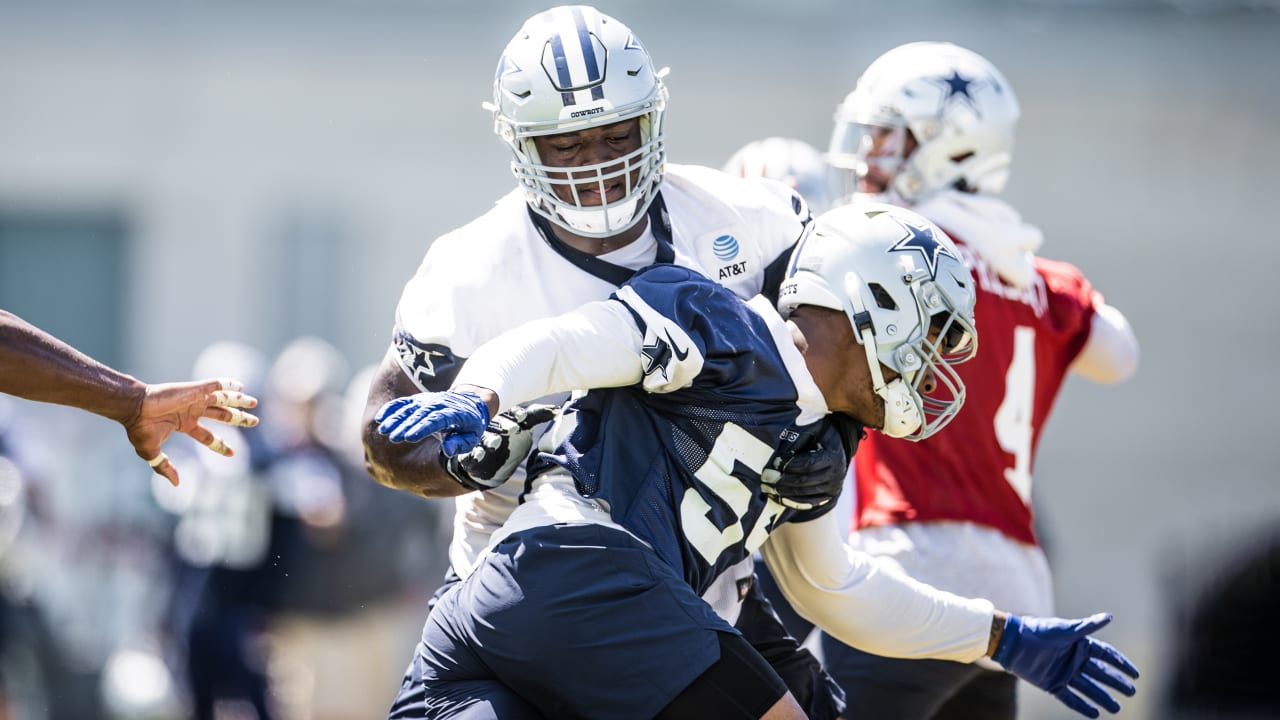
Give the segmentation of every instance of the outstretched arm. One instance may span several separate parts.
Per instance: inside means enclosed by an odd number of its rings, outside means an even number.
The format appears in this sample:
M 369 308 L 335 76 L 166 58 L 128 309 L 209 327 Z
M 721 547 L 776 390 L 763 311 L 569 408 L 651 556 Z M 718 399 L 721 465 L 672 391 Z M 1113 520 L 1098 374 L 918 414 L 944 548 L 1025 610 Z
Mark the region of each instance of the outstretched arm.
M 892 657 L 945 659 L 967 663 L 978 659 L 990 652 L 994 610 L 989 601 L 960 598 L 886 569 L 867 554 L 847 549 L 835 514 L 829 513 L 810 521 L 785 523 L 776 528 L 762 547 L 763 556 L 787 598 L 800 614 L 845 643 L 873 653 Z
M 0 391 L 26 399 L 77 407 L 122 423 L 140 412 L 145 390 L 144 383 L 104 365 L 44 331 L 8 312 L 0 310 Z
M 123 426 L 136 454 L 176 486 L 180 480 L 177 470 L 160 448 L 174 430 L 187 434 L 219 454 L 230 456 L 234 451 L 199 422 L 202 417 L 250 428 L 259 422 L 256 417 L 239 409 L 256 407 L 256 399 L 240 392 L 241 384 L 231 380 L 211 380 L 149 385 L 95 360 L 53 336 L 10 313 L 0 310 L 0 391 L 26 399 L 75 407 L 115 420 Z
M 1120 707 L 1106 688 L 1131 696 L 1136 692 L 1128 678 L 1136 678 L 1139 672 L 1120 651 L 1090 636 L 1111 621 L 1108 614 L 1079 620 L 1021 617 L 994 610 L 989 601 L 961 598 L 880 566 L 872 557 L 844 546 L 830 513 L 809 522 L 782 524 L 761 549 L 784 594 L 801 614 L 842 641 L 869 652 L 894 657 L 931 658 L 969 662 L 988 655 L 1017 676 L 1050 693 L 1082 715 L 1096 718 L 1100 707 L 1116 713 Z

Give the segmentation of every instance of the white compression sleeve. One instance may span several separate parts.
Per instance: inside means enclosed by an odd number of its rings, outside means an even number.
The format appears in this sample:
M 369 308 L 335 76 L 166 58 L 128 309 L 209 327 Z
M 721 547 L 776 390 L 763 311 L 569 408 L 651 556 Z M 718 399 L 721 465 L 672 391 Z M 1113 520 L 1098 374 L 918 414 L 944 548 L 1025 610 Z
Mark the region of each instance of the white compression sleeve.
M 878 655 L 906 658 L 930 658 L 970 662 L 985 656 L 995 610 L 988 600 L 961 598 L 881 567 L 871 556 L 846 546 L 834 513 L 827 513 L 818 519 L 801 523 L 785 523 L 773 532 L 761 551 L 785 596 L 802 615 L 844 643 Z
M 1103 304 L 1097 308 L 1092 320 L 1089 339 L 1070 367 L 1072 372 L 1099 383 L 1117 383 L 1128 379 L 1136 372 L 1139 361 L 1139 345 L 1135 335 L 1124 314 L 1111 305 Z

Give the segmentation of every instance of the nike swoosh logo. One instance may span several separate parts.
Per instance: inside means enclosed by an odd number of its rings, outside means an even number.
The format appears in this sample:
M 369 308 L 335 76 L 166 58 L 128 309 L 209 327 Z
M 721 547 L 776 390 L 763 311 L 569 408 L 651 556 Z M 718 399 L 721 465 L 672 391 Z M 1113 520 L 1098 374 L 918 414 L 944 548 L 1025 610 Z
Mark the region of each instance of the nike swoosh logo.
M 670 329 L 665 330 L 666 335 L 674 354 L 679 361 L 683 361 L 688 357 L 689 353 L 688 349 L 682 350 L 680 349 L 672 337 L 669 330 Z

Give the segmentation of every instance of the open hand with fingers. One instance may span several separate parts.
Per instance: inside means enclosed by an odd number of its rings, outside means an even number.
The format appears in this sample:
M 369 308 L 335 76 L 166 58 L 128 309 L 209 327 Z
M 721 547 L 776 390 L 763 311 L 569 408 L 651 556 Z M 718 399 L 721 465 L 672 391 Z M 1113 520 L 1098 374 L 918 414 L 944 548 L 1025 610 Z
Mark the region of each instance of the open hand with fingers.
M 224 441 L 199 422 L 203 417 L 239 427 L 252 427 L 258 424 L 258 418 L 241 408 L 255 408 L 258 399 L 241 392 L 243 385 L 237 381 L 226 379 L 211 379 L 200 381 L 147 385 L 137 415 L 123 423 L 130 441 L 139 457 L 148 462 L 157 474 L 164 476 L 175 486 L 179 484 L 179 474 L 161 447 L 174 431 L 185 433 L 215 452 L 230 457 L 235 452 Z
M 1103 685 L 1109 687 L 1126 696 L 1133 696 L 1137 690 L 1130 679 L 1139 677 L 1138 669 L 1115 647 L 1089 636 L 1111 622 L 1112 615 L 1104 613 L 1082 619 L 1040 618 L 1009 615 L 999 642 L 991 657 L 1012 673 L 1050 693 L 1073 710 L 1087 717 L 1098 718 L 1100 706 L 1112 713 L 1119 712 L 1120 706 Z
M 450 457 L 469 452 L 479 443 L 490 421 L 490 408 L 479 396 L 471 392 L 450 390 L 446 392 L 426 392 L 393 399 L 384 404 L 375 415 L 379 433 L 386 435 L 391 442 L 420 442 L 433 434 L 441 437 L 441 452 Z

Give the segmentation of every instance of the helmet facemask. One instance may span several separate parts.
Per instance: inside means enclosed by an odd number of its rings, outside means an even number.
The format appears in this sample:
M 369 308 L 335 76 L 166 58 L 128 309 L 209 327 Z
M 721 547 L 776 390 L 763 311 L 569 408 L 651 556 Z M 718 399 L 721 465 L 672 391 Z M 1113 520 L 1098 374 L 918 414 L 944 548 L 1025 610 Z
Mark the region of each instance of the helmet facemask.
M 578 235 L 589 237 L 611 237 L 635 225 L 652 202 L 660 185 L 665 153 L 661 129 L 656 135 L 652 129 L 655 123 L 661 123 L 661 116 L 654 112 L 639 117 L 640 147 L 626 155 L 599 163 L 569 167 L 542 164 L 532 135 L 526 135 L 518 145 L 511 170 L 524 188 L 529 205 L 538 214 Z M 580 196 L 580 187 L 593 187 L 603 199 L 609 185 L 621 180 L 624 189 L 623 198 L 603 205 L 585 205 Z M 557 190 L 566 191 L 567 199 L 561 197 Z
M 950 422 L 959 411 L 965 399 L 965 385 L 953 366 L 971 359 L 977 352 L 976 334 L 972 324 L 938 283 L 928 280 L 907 283 L 917 312 L 917 323 L 910 337 L 897 341 L 885 337 L 897 324 L 890 324 L 877 329 L 864 309 L 859 311 L 864 293 L 858 286 L 861 282 L 856 273 L 850 273 L 846 283 L 851 302 L 848 310 L 855 337 L 864 348 L 875 392 L 885 403 L 884 433 L 892 437 L 920 440 L 933 435 Z M 887 293 L 875 291 L 878 284 L 871 284 L 871 293 L 878 304 L 895 302 Z M 882 366 L 893 370 L 898 376 L 886 383 Z
M 855 197 L 900 203 L 906 200 L 896 190 L 896 182 L 915 145 L 914 137 L 900 116 L 855 121 L 838 119 L 834 127 L 827 160 L 835 173 L 841 200 L 848 202 Z

